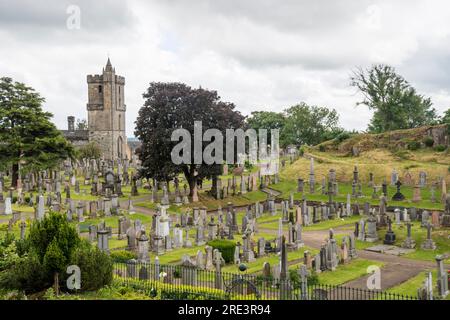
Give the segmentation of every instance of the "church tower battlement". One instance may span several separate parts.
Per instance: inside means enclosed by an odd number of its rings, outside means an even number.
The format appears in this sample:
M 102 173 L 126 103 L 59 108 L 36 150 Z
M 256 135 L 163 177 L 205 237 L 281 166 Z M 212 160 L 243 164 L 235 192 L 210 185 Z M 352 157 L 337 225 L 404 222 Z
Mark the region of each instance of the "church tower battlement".
M 123 159 L 129 159 L 129 149 L 127 145 L 126 128 L 125 124 L 126 108 L 124 100 L 124 94 L 125 78 L 116 74 L 115 70 L 112 66 L 109 57 L 106 65 L 101 75 L 87 75 L 88 91 L 88 104 L 87 102 L 89 142 L 96 142 L 100 147 L 105 158 L 110 160 Z

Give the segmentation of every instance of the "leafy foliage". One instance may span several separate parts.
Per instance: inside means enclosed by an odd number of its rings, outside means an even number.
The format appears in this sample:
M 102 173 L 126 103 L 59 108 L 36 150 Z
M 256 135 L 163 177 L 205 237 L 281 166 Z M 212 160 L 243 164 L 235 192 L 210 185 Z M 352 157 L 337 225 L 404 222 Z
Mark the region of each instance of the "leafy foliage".
M 377 133 L 399 129 L 413 128 L 425 125 L 436 124 L 437 120 L 436 110 L 432 108 L 432 104 L 430 99 L 418 94 L 414 88 L 401 76 L 396 73 L 395 69 L 390 66 L 380 64 L 374 65 L 371 69 L 365 70 L 360 68 L 355 71 L 351 77 L 351 85 L 359 90 L 362 94 L 364 98 L 358 105 L 365 105 L 370 109 L 374 111 L 374 113 L 368 128 L 370 132 Z
M 316 145 L 326 140 L 332 139 L 344 131 L 338 126 L 339 118 L 336 110 L 324 107 L 310 106 L 305 103 L 301 103 L 285 110 L 286 116 L 286 123 L 280 135 L 281 145 L 284 146 L 291 144 L 298 145 Z
M 147 178 L 155 178 L 161 181 L 167 181 L 173 178 L 179 173 L 183 173 L 189 184 L 191 197 L 197 179 L 210 178 L 221 174 L 222 170 L 221 164 L 185 164 L 175 165 L 171 159 L 171 151 L 177 145 L 179 141 L 171 141 L 172 132 L 176 129 L 185 129 L 189 131 L 192 142 L 194 135 L 194 121 L 202 121 L 202 130 L 217 129 L 225 136 L 225 130 L 242 128 L 244 124 L 244 118 L 235 108 L 234 104 L 221 101 L 216 91 L 211 91 L 200 88 L 194 89 L 182 83 L 151 83 L 149 87 L 143 96 L 145 99 L 144 106 L 140 109 L 136 124 L 135 136 L 143 143 L 139 154 L 142 164 L 141 175 Z M 194 143 L 191 143 L 191 163 L 194 163 Z M 203 142 L 202 152 L 209 143 Z
M 414 151 L 420 149 L 421 145 L 420 142 L 416 141 L 411 141 L 407 144 L 407 148 L 412 151 Z
M 286 118 L 284 114 L 275 112 L 259 111 L 255 111 L 245 120 L 249 128 L 255 129 L 258 134 L 258 129 L 266 129 L 268 134 L 267 139 L 267 143 L 271 145 L 271 140 L 270 129 L 277 129 L 282 131 L 286 123 Z
M 52 285 L 55 273 L 61 274 L 60 281 L 67 277 L 65 271 L 68 265 L 75 264 L 79 266 L 82 271 L 82 290 L 94 290 L 110 283 L 112 279 L 112 259 L 106 254 L 86 241 L 80 239 L 74 227 L 59 213 L 51 212 L 40 221 L 33 221 L 28 235 L 25 240 L 15 240 L 10 237 L 0 239 L 0 288 L 23 290 L 27 293 L 40 291 Z
M 432 137 L 428 136 L 424 138 L 423 141 L 426 147 L 432 147 L 434 145 L 434 141 Z
M 113 263 L 110 256 L 96 247 L 91 245 L 87 240 L 83 240 L 74 253 L 71 259 L 71 264 L 74 264 L 81 268 L 81 290 L 96 290 L 111 283 L 113 276 Z
M 234 241 L 219 239 L 215 239 L 217 240 L 208 241 L 210 242 L 206 243 L 214 249 L 218 249 L 222 254 L 222 256 L 226 263 L 232 263 L 234 259 L 234 255 L 236 244 Z
M 67 264 L 69 261 L 72 254 L 79 243 L 80 239 L 75 229 L 61 213 L 51 212 L 40 221 L 37 220 L 32 223 L 29 234 L 30 250 L 35 251 L 41 263 L 43 262 L 48 250 L 55 251 L 52 255 L 56 255 L 56 252 L 60 252 L 62 257 L 62 264 Z
M 18 163 L 21 162 L 21 166 L 24 170 L 52 168 L 62 160 L 73 156 L 74 150 L 71 144 L 64 138 L 51 121 L 52 114 L 42 110 L 42 104 L 45 100 L 40 95 L 31 88 L 22 83 L 15 82 L 10 78 L 4 77 L 0 79 L 0 142 L 0 153 L 2 156 L 0 159 L 0 169 L 4 169 L 12 165 L 13 169 L 13 174 L 12 185 L 16 186 L 18 174 Z
M 448 109 L 444 112 L 444 114 L 441 119 L 441 123 L 444 124 L 449 124 L 450 126 L 450 108 Z
M 136 259 L 137 257 L 136 253 L 130 251 L 122 250 L 118 250 L 116 251 L 112 251 L 110 255 L 113 261 L 116 262 L 121 263 L 125 263 L 130 260 L 132 259 Z
M 89 142 L 89 143 L 79 147 L 76 150 L 76 154 L 78 159 L 85 159 L 83 158 L 90 159 L 97 159 L 101 158 L 102 154 L 102 151 L 98 144 L 94 142 Z

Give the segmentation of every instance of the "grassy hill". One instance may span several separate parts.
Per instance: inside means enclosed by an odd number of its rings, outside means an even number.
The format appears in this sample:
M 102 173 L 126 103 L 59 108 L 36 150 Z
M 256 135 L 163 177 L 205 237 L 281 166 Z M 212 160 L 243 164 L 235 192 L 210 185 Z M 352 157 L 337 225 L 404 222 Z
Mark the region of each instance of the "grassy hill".
M 351 182 L 354 166 L 358 167 L 360 180 L 366 183 L 369 179 L 369 173 L 373 172 L 376 184 L 381 183 L 383 179 L 390 181 L 391 174 L 394 169 L 398 172 L 402 183 L 408 171 L 414 180 L 418 181 L 419 172 L 424 170 L 427 174 L 427 184 L 442 176 L 450 187 L 450 128 L 446 125 L 439 125 L 406 130 L 400 130 L 379 134 L 359 134 L 351 136 L 346 139 L 336 139 L 328 141 L 314 147 L 308 147 L 304 149 L 304 156 L 281 172 L 281 177 L 285 180 L 296 180 L 299 176 L 308 181 L 310 157 L 314 157 L 315 163 L 316 182 L 320 183 L 322 177 L 326 176 L 331 168 L 335 168 L 338 181 L 343 182 Z

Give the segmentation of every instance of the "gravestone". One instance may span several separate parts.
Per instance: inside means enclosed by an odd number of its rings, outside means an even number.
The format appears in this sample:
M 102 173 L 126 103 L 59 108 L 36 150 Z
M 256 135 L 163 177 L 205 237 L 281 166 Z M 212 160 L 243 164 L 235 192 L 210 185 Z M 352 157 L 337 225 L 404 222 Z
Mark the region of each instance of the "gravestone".
M 407 224 L 406 222 L 407 231 L 407 235 L 405 239 L 402 244 L 402 248 L 410 249 L 414 249 L 416 245 L 415 241 L 412 237 L 411 234 L 411 229 L 412 225 L 409 221 Z
M 367 226 L 367 233 L 365 236 L 365 241 L 370 242 L 374 242 L 378 241 L 377 224 L 377 219 L 375 218 L 373 214 L 372 214 L 367 218 L 366 222 Z
M 435 259 L 436 259 L 437 265 L 437 284 L 438 292 L 441 298 L 445 298 L 449 293 L 449 287 L 448 273 L 444 266 L 444 259 L 445 259 L 443 255 L 437 255 Z
M 405 200 L 405 196 L 401 193 L 400 189 L 402 184 L 399 179 L 398 181 L 397 179 L 396 186 L 397 190 L 395 194 L 393 195 L 392 200 L 395 201 L 401 201 Z
M 395 242 L 396 236 L 394 232 L 392 230 L 392 222 L 390 218 L 388 218 L 388 230 L 385 235 L 385 238 L 383 243 L 389 245 L 393 245 Z
M 427 239 L 421 244 L 421 248 L 424 250 L 434 250 L 436 249 L 436 245 L 434 241 L 432 239 L 432 235 L 431 231 L 432 229 L 432 225 L 429 223 L 427 223 Z

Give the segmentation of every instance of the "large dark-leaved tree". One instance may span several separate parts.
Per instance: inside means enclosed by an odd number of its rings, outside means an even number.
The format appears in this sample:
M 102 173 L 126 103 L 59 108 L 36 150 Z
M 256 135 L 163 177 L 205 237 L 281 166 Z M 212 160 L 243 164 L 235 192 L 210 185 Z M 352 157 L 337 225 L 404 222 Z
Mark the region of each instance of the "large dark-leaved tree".
M 45 169 L 53 167 L 60 161 L 74 155 L 74 150 L 71 144 L 64 138 L 51 121 L 52 113 L 42 111 L 42 104 L 45 100 L 35 90 L 22 83 L 14 82 L 11 78 L 3 77 L 0 82 L 0 169 L 5 169 L 10 166 L 12 167 L 12 186 L 16 188 L 19 170 L 19 162 L 22 169 L 27 170 Z
M 143 96 L 145 100 L 143 107 L 141 107 L 136 123 L 135 135 L 143 143 L 139 154 L 142 164 L 141 175 L 147 178 L 152 178 L 166 182 L 182 172 L 189 184 L 191 197 L 196 183 L 198 179 L 209 178 L 215 179 L 221 172 L 222 168 L 221 164 L 194 164 L 194 121 L 201 121 L 203 132 L 208 129 L 217 129 L 221 131 L 225 140 L 225 130 L 242 128 L 244 124 L 244 117 L 235 108 L 234 104 L 221 101 L 216 91 L 212 91 L 201 88 L 192 88 L 182 83 L 151 83 L 149 87 Z M 192 164 L 173 164 L 171 157 L 171 151 L 179 142 L 171 140 L 172 131 L 182 128 L 188 130 L 191 136 L 191 146 Z M 202 149 L 211 142 L 203 142 Z M 225 147 L 223 152 L 225 156 Z

